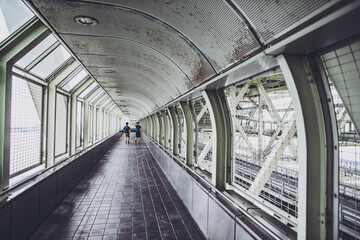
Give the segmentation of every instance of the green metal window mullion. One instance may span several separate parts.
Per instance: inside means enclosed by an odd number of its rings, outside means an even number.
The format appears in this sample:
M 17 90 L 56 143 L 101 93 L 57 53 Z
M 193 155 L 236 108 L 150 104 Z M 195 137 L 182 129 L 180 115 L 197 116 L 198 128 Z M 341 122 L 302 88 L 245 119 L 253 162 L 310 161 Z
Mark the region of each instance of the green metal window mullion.
M 194 128 L 193 130 L 194 134 L 194 138 L 193 142 L 194 146 L 193 151 L 193 159 L 194 163 L 197 163 L 198 161 L 198 150 L 199 152 L 198 145 L 198 137 L 199 139 L 198 124 L 197 115 L 193 105 L 193 102 L 189 101 L 189 105 L 191 113 L 192 113 L 193 119 Z
M 175 111 L 175 108 L 173 107 L 169 107 L 168 110 L 169 110 L 172 123 L 173 129 L 172 127 L 173 134 L 172 134 L 173 154 L 176 156 L 180 155 L 179 154 L 179 123 L 178 116 Z
M 221 101 L 221 96 L 222 92 L 214 90 L 207 90 L 203 92 L 203 94 L 211 117 L 212 131 L 212 182 L 219 190 L 224 190 L 226 186 L 226 177 L 227 161 L 230 157 L 230 150 L 229 146 L 230 142 L 230 113 L 223 104 L 226 104 L 225 101 Z
M 154 134 L 153 138 L 154 138 L 156 142 L 159 142 L 159 138 L 158 127 L 158 119 L 156 113 L 152 115 L 154 126 L 154 131 L 153 136 Z
M 156 113 L 156 115 L 158 120 L 159 126 L 159 141 L 158 141 L 160 145 L 163 145 L 163 132 L 164 134 L 163 127 L 163 122 L 161 112 L 160 112 Z
M 0 191 L 1 191 L 9 187 L 10 148 L 10 125 L 11 95 L 12 68 L 14 63 L 18 61 L 22 57 L 40 42 L 48 36 L 51 32 L 37 19 L 28 23 L 28 26 L 23 29 L 16 37 L 1 47 L 0 52 L 0 169 Z
M 335 196 L 327 196 L 326 182 L 333 179 L 327 179 L 326 166 L 326 155 L 327 149 L 323 116 L 320 99 L 318 93 L 313 73 L 308 61 L 305 57 L 291 57 L 280 55 L 276 58 L 282 71 L 294 105 L 295 111 L 296 128 L 298 139 L 298 157 L 299 167 L 298 194 L 299 198 L 298 203 L 299 212 L 298 219 L 298 239 L 336 239 L 336 236 L 331 236 L 333 227 L 337 228 L 339 226 L 332 226 L 331 216 L 329 218 L 326 206 L 326 198 Z M 330 211 L 335 215 L 339 213 Z M 327 231 L 328 226 L 331 230 Z
M 194 144 L 193 143 L 194 139 L 193 138 L 194 131 L 193 130 L 193 120 L 190 108 L 188 102 L 180 102 L 181 107 L 183 111 L 185 120 L 186 136 L 186 164 L 191 167 L 194 166 L 193 151 Z
M 166 113 L 166 109 L 165 111 L 161 111 L 162 116 L 163 120 L 164 130 L 164 147 L 167 148 L 168 148 L 169 142 L 169 136 L 168 138 L 169 130 L 169 123 L 168 118 Z

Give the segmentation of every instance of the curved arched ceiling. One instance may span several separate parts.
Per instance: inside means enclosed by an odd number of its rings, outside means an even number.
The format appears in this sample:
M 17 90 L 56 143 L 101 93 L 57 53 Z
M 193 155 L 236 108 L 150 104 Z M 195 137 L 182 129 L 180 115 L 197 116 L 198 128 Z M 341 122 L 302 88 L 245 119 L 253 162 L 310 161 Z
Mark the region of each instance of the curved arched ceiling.
M 192 89 L 208 79 L 284 34 L 314 11 L 323 11 L 331 5 L 328 0 L 316 0 L 302 1 L 301 9 L 291 1 L 274 1 L 270 4 L 256 1 L 226 0 L 209 1 L 189 0 L 123 0 L 84 1 L 56 0 L 27 0 L 63 40 L 88 70 L 117 103 L 122 110 L 130 115 L 141 117 Z M 90 16 L 99 22 L 93 26 L 82 25 L 73 20 L 77 16 Z M 105 73 L 109 70 L 116 71 L 112 73 Z

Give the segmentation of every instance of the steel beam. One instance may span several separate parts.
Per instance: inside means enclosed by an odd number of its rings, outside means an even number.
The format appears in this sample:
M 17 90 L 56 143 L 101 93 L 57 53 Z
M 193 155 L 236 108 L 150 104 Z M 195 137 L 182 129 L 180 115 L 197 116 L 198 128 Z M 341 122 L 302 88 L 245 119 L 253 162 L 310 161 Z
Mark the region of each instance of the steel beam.
M 268 157 L 266 159 L 262 167 L 258 173 L 251 186 L 248 190 L 257 196 L 260 195 L 261 190 L 263 189 L 267 181 L 276 167 L 281 158 L 282 155 L 286 148 L 290 143 L 291 138 L 293 137 L 296 131 L 295 119 L 293 116 L 289 121 L 288 125 L 284 128 L 282 133 Z
M 162 111 L 161 112 L 162 116 L 164 125 L 164 146 L 165 148 L 169 148 L 169 122 L 166 112 L 166 110 Z
M 195 166 L 194 165 L 194 158 L 193 154 L 194 150 L 194 146 L 193 141 L 194 141 L 193 137 L 194 133 L 193 128 L 193 118 L 191 112 L 190 107 L 188 102 L 180 102 L 180 105 L 184 114 L 184 122 L 186 133 L 186 155 L 185 153 L 186 164 L 191 167 Z
M 319 95 L 313 75 L 312 71 L 306 58 L 304 57 L 293 57 L 279 55 L 277 59 L 284 76 L 294 105 L 298 140 L 298 155 L 299 169 L 298 192 L 298 207 L 299 211 L 298 220 L 298 239 L 327 239 L 326 232 L 327 225 L 326 218 L 326 149 L 324 126 L 324 122 Z
M 164 138 L 163 140 L 164 136 L 163 121 L 162 117 L 161 112 L 160 112 L 156 113 L 156 115 L 158 120 L 159 126 L 159 141 L 158 141 L 160 145 L 164 145 L 163 142 Z
M 169 110 L 172 123 L 172 130 L 173 132 L 172 137 L 172 143 L 173 145 L 172 147 L 173 153 L 176 157 L 177 156 L 179 155 L 179 125 L 180 125 L 179 121 L 178 116 L 175 111 L 175 107 L 169 107 L 168 110 Z
M 210 90 L 206 90 L 202 93 L 206 101 L 211 119 L 212 129 L 212 141 L 213 145 L 212 150 L 212 182 L 217 189 L 224 190 L 226 186 L 226 176 L 227 162 L 230 157 L 230 138 L 231 128 L 229 116 L 229 113 L 226 108 L 224 96 L 223 96 L 221 91 Z

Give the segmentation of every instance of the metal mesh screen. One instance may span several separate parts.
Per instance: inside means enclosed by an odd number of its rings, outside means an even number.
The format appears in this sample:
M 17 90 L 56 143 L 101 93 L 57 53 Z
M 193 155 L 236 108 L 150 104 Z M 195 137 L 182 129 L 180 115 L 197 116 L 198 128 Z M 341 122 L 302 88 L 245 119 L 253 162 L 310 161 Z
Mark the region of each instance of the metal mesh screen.
M 233 184 L 240 189 L 245 189 L 256 197 L 260 196 L 260 198 L 267 200 L 271 205 L 267 204 L 277 212 L 285 212 L 289 215 L 297 217 L 298 181 L 297 142 L 295 118 L 291 98 L 282 75 L 280 72 L 268 74 L 262 77 L 237 86 L 226 89 L 225 92 L 231 113 L 234 132 L 233 147 L 234 151 L 232 171 Z
M 230 6 L 224 1 L 209 1 L 203 0 L 199 1 L 175 1 L 169 2 L 163 0 L 159 1 L 146 1 L 140 3 L 136 1 L 128 1 L 121 4 L 150 14 L 159 18 L 177 29 L 193 42 L 205 55 L 214 57 L 210 61 L 218 70 L 236 61 L 258 47 L 256 42 L 242 20 Z M 166 12 L 163 6 L 166 6 Z
M 332 94 L 337 119 L 339 139 L 339 225 L 339 239 L 360 239 L 360 144 L 360 137 L 351 118 L 349 113 L 354 113 L 359 107 L 359 91 L 353 83 L 360 81 L 360 42 L 339 48 L 324 54 L 321 57 L 323 65 L 326 71 Z M 356 116 L 354 119 L 359 120 Z
M 251 21 L 259 35 L 267 42 L 275 38 L 285 30 L 294 24 L 299 23 L 303 19 L 313 13 L 326 9 L 330 4 L 331 0 L 317 0 L 295 1 L 252 1 L 234 0 L 238 5 L 246 17 Z
M 41 160 L 41 142 L 42 138 L 41 133 L 42 111 L 42 87 L 19 78 L 13 75 L 12 81 L 11 104 L 10 140 L 10 176 L 13 176 L 39 165 Z
M 62 94 L 58 93 L 56 95 L 56 123 L 55 136 L 56 134 L 55 141 L 55 156 L 59 156 L 66 153 L 67 151 L 67 126 L 68 110 L 68 97 Z
M 191 102 L 194 121 L 196 121 L 195 125 L 197 129 L 194 129 L 194 136 L 198 138 L 194 142 L 194 147 L 196 155 L 196 162 L 199 166 L 201 168 L 211 173 L 212 171 L 212 128 L 210 116 L 206 103 L 204 98 L 200 98 L 192 101 Z

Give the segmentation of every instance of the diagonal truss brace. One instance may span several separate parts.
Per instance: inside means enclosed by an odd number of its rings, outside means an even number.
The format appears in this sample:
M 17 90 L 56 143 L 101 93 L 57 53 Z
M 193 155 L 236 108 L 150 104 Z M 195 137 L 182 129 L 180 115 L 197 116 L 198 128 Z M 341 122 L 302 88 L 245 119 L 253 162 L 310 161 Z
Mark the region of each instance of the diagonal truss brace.
M 293 115 L 290 120 L 288 125 L 284 128 L 282 134 L 278 140 L 274 148 L 271 153 L 266 160 L 263 165 L 252 184 L 249 191 L 258 196 L 265 185 L 271 174 L 274 170 L 282 155 L 287 146 L 290 144 L 290 140 L 296 132 L 296 127 L 295 116 Z

